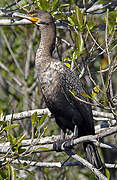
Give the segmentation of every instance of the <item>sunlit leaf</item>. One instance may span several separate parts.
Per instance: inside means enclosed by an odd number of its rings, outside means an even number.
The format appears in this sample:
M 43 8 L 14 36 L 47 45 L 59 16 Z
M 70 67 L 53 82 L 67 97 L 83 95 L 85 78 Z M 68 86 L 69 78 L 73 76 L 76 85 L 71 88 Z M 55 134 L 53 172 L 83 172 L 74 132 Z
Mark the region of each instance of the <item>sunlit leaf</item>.
M 54 11 L 58 9 L 56 8 L 58 8 L 60 4 L 59 0 L 53 0 L 51 3 L 53 4 L 51 6 Z
M 79 93 L 84 97 L 86 97 L 92 99 L 87 93 L 83 92 Z
M 73 90 L 69 90 L 70 93 L 75 97 L 76 96 L 76 92 Z
M 110 180 L 110 173 L 108 169 L 106 168 L 105 167 L 105 172 L 108 180 Z
M 6 121 L 0 121 L 0 125 L 5 125 L 6 123 Z
M 91 96 L 93 100 L 98 94 L 99 92 L 99 85 L 97 85 L 97 86 L 93 88 Z
M 79 32 L 76 38 L 76 46 L 77 44 L 79 54 L 82 54 L 84 49 L 84 44 L 82 36 L 82 34 L 83 33 Z
M 13 135 L 12 133 L 8 133 L 8 139 L 10 143 L 11 147 L 12 145 L 13 147 L 16 142 L 16 139 Z
M 3 128 L 3 130 L 9 130 L 20 126 L 20 124 L 12 124 L 10 125 L 9 125 Z
M 63 63 L 69 68 L 72 66 L 68 63 Z
M 74 22 L 72 18 L 70 17 L 68 17 L 68 20 L 72 26 L 74 26 Z
M 48 151 L 49 149 L 50 148 L 43 147 L 39 147 L 33 150 L 36 151 L 40 149 L 41 150 Z
M 47 116 L 47 114 L 44 114 L 41 118 L 39 122 L 39 126 L 40 125 L 43 123 Z
M 108 58 L 106 57 L 102 59 L 101 64 L 101 70 L 102 70 L 108 67 Z
M 47 130 L 47 127 L 48 126 L 44 127 L 44 134 Z
M 34 112 L 31 117 L 31 122 L 33 127 L 34 125 L 37 121 L 38 119 L 37 112 Z
M 79 30 L 82 30 L 83 22 L 82 17 L 83 19 L 82 14 L 80 9 L 77 5 L 76 8 L 76 15 L 78 24 Z
M 88 30 L 92 30 L 95 25 L 96 24 L 92 21 L 90 21 L 86 24 L 88 25 L 86 26 Z

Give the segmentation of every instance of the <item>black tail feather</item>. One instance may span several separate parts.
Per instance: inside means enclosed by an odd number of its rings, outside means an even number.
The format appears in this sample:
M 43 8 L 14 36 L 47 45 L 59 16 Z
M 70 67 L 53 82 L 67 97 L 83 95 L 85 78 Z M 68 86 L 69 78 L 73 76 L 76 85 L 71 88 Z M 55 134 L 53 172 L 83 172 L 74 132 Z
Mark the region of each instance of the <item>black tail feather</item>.
M 97 147 L 91 142 L 87 142 L 83 143 L 83 144 L 86 155 L 88 161 L 96 168 L 102 171 L 103 174 L 105 174 L 104 165 L 102 162 L 102 161 L 97 150 Z

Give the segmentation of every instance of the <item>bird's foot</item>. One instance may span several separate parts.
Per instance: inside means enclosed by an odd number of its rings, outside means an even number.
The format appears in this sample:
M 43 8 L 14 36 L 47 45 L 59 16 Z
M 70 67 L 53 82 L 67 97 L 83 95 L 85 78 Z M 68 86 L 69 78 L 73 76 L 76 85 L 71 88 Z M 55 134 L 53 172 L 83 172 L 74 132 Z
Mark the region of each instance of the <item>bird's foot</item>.
M 68 151 L 72 149 L 73 147 L 73 141 L 74 141 L 72 137 L 71 139 L 67 140 L 68 141 L 62 140 L 54 142 L 53 146 L 53 150 L 57 151 L 58 152 L 64 151 Z
M 61 138 L 60 139 L 62 140 L 54 142 L 53 146 L 53 150 L 58 151 L 56 152 L 67 151 L 71 151 L 71 150 L 73 147 L 74 143 L 74 139 L 78 137 L 78 128 L 75 124 L 74 131 L 74 133 L 72 138 L 66 141 L 65 140 L 65 133 L 62 129 L 61 132 Z
M 53 150 L 59 152 L 63 151 L 62 150 L 62 145 L 64 144 L 65 140 L 62 140 L 54 142 L 53 146 Z
M 74 139 L 72 138 L 64 142 L 63 146 L 65 150 L 71 150 L 73 147 L 74 143 Z

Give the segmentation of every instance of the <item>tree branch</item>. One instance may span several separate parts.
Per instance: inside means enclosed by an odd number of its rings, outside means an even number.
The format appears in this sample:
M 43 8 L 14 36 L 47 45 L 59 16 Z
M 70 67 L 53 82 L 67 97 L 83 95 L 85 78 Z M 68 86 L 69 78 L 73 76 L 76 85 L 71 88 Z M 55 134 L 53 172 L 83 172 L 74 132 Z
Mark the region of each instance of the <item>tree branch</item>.
M 106 131 L 104 130 L 99 133 L 100 134 L 93 135 L 83 136 L 76 139 L 71 139 L 72 135 L 67 135 L 64 142 L 61 143 L 61 148 L 60 146 L 61 151 L 65 151 L 65 147 L 64 146 L 66 142 L 70 140 L 72 141 L 72 145 L 74 146 L 84 142 L 89 141 L 93 142 L 95 145 L 103 148 L 112 149 L 117 149 L 116 146 L 103 143 L 99 142 L 100 137 L 101 139 L 108 136 L 116 133 L 117 131 L 117 127 L 113 127 L 111 128 L 106 128 Z M 23 140 L 22 143 L 22 148 L 26 150 L 28 153 L 31 152 L 43 152 L 52 151 L 54 150 L 53 143 L 56 141 L 60 141 L 61 139 L 61 137 L 59 136 L 50 136 L 52 137 L 47 137 L 39 139 L 33 139 L 33 142 L 32 139 L 27 140 Z M 0 143 L 0 153 L 4 154 L 5 153 L 11 149 L 10 142 L 6 142 L 8 143 Z M 28 148 L 31 147 L 30 149 Z
M 27 166 L 42 167 L 50 168 L 59 167 L 57 168 L 68 166 L 78 166 L 78 165 L 82 166 L 82 163 L 79 161 L 71 162 L 73 161 L 67 162 L 40 162 L 27 160 L 15 159 L 10 158 L 6 158 L 7 163 L 8 162 L 12 162 L 12 164 L 21 164 L 19 163 L 23 164 L 27 164 Z M 117 168 L 117 164 L 110 164 L 106 163 L 105 166 L 107 168 Z M 2 162 L 4 159 L 1 159 Z
M 108 7 L 112 6 L 116 7 L 117 5 L 117 1 L 115 0 L 113 1 L 112 1 L 102 4 L 94 4 L 93 6 L 86 10 L 86 13 L 93 13 L 94 11 L 98 11 L 104 9 L 104 8 L 108 8 Z

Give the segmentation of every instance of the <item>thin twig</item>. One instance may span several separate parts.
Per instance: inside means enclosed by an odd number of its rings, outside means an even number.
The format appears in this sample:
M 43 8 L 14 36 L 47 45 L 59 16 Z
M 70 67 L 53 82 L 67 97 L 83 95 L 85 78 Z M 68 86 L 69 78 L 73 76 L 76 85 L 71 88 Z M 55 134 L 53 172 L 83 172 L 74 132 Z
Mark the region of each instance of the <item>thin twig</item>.
M 13 73 L 9 71 L 9 70 L 1 61 L 0 63 L 0 67 L 8 73 L 16 83 L 20 86 L 22 86 L 22 84 L 19 79 L 17 79 Z
M 1 29 L 0 31 L 6 43 L 8 49 L 11 54 L 12 57 L 15 63 L 17 68 L 18 68 L 20 73 L 23 75 L 24 75 L 24 74 L 21 67 L 20 66 L 20 65 L 17 60 L 11 48 L 9 43 L 5 34 Z

